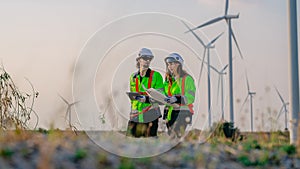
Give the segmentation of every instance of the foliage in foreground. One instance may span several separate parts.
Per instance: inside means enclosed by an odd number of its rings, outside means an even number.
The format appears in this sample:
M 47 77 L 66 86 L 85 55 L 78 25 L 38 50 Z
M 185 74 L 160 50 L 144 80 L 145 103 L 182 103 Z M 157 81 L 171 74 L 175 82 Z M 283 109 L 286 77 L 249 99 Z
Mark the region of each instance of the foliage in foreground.
M 243 139 L 237 139 L 227 138 L 221 133 L 215 133 L 214 137 L 206 143 L 200 145 L 194 142 L 188 141 L 179 144 L 167 152 L 158 156 L 148 158 L 134 159 L 114 156 L 103 150 L 98 149 L 97 147 L 88 141 L 88 137 L 83 131 L 76 135 L 71 130 L 65 130 L 53 129 L 47 130 L 41 129 L 36 131 L 28 130 L 0 131 L 0 159 L 10 162 L 11 159 L 21 157 L 28 159 L 39 156 L 39 160 L 34 163 L 30 162 L 30 165 L 37 166 L 44 166 L 46 164 L 55 168 L 63 168 L 64 165 L 73 166 L 80 166 L 82 169 L 87 167 L 87 163 L 92 164 L 89 168 L 109 168 L 127 169 L 140 168 L 156 168 L 158 164 L 162 164 L 167 167 L 174 168 L 220 168 L 221 165 L 229 165 L 233 163 L 241 168 L 249 167 L 266 168 L 281 168 L 279 167 L 292 168 L 286 164 L 286 160 L 297 161 L 296 147 L 289 144 L 288 133 L 284 132 L 273 132 L 239 133 L 239 138 L 243 135 Z M 200 134 L 200 131 L 192 131 L 185 140 L 191 140 L 196 139 L 196 136 Z M 54 164 L 52 160 L 58 160 Z
M 4 68 L 0 68 L 0 129 L 28 129 L 28 123 L 31 117 L 31 113 L 33 112 L 37 116 L 37 120 L 38 118 L 37 114 L 34 112 L 33 107 L 34 101 L 37 96 L 38 96 L 38 92 L 35 92 L 35 91 L 31 83 L 27 80 L 29 83 L 32 89 L 32 93 L 30 94 L 21 92 L 16 86 L 10 75 L 8 74 Z
M 297 158 L 297 150 L 295 146 L 289 143 L 289 133 L 280 131 L 266 132 L 247 132 L 241 133 L 237 128 L 233 128 L 233 125 L 230 126 L 234 132 L 229 136 L 225 133 L 224 122 L 220 122 L 215 124 L 214 125 L 214 130 L 211 135 L 208 141 L 213 147 L 221 146 L 225 146 L 229 154 L 234 155 L 234 157 L 237 161 L 245 166 L 261 166 L 272 165 L 279 166 L 282 161 L 282 157 L 286 157 Z

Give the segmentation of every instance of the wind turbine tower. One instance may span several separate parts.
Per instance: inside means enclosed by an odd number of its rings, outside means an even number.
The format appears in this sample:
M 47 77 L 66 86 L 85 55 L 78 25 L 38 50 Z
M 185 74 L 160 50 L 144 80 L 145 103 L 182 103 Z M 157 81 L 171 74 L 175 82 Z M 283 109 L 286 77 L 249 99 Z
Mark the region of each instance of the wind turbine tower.
M 207 44 L 205 44 L 197 34 L 192 30 L 191 29 L 183 20 L 182 22 L 188 29 L 188 30 L 192 32 L 192 33 L 195 37 L 201 44 L 204 48 L 204 52 L 202 61 L 201 66 L 198 82 L 198 86 L 200 81 L 203 68 L 203 64 L 205 59 L 206 50 L 207 52 L 207 70 L 208 94 L 208 123 L 210 128 L 211 126 L 211 93 L 211 89 L 210 72 L 210 49 L 216 48 L 215 47 L 214 43 L 223 33 L 220 34 L 215 38 Z
M 211 24 L 215 23 L 224 19 L 226 22 L 228 26 L 228 40 L 229 48 L 228 52 L 229 60 L 228 58 L 229 70 L 229 104 L 230 118 L 230 122 L 234 123 L 234 107 L 233 103 L 234 99 L 233 92 L 233 74 L 232 69 L 233 71 L 232 56 L 232 38 L 233 38 L 240 54 L 240 55 L 243 60 L 243 57 L 240 49 L 231 26 L 231 20 L 239 18 L 239 14 L 233 15 L 228 14 L 228 12 L 229 0 L 226 0 L 225 7 L 225 13 L 224 15 L 213 19 L 207 22 L 192 29 L 193 30 L 195 30 Z
M 251 92 L 249 82 L 248 77 L 246 72 L 247 87 L 248 92 L 248 96 L 250 96 L 250 112 L 251 116 L 250 114 L 251 118 L 251 132 L 253 132 L 253 96 L 257 93 L 252 91 Z
M 251 92 L 249 83 L 247 74 L 246 72 L 246 77 L 247 89 L 248 93 L 247 96 L 244 101 L 241 107 L 240 111 L 241 113 L 241 111 L 243 108 L 243 107 L 247 101 L 250 96 L 250 122 L 251 132 L 253 132 L 253 96 L 257 93 L 252 91 Z
M 288 0 L 288 5 L 287 3 L 288 11 L 288 18 L 289 18 L 288 22 L 289 46 L 289 86 L 290 104 L 289 109 L 291 113 L 290 114 L 290 142 L 291 144 L 295 144 L 297 140 L 298 135 L 297 131 L 298 126 L 299 100 L 299 84 L 298 55 L 298 46 L 297 19 L 297 1 L 295 0 Z
M 220 119 L 224 120 L 224 77 L 222 76 L 226 75 L 226 72 L 225 71 L 228 66 L 228 63 L 225 67 L 224 65 L 224 68 L 220 70 L 220 71 L 215 68 L 212 65 L 211 67 L 217 74 L 218 72 L 219 77 L 218 82 L 218 90 L 217 94 L 218 92 L 217 96 L 219 96 L 219 90 L 221 87 L 221 108 L 222 118 Z

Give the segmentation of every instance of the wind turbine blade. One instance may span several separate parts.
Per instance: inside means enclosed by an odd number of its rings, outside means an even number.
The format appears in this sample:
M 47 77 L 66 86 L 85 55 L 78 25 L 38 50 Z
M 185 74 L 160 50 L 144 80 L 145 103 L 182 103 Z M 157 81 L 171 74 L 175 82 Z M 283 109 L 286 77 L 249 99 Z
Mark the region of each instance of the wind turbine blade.
M 216 72 L 220 74 L 222 72 L 219 72 L 216 68 L 211 65 L 210 64 L 210 68 L 211 68 Z M 205 63 L 207 64 L 206 61 Z
M 248 93 L 250 93 L 250 89 L 248 77 L 247 72 L 246 73 L 246 77 L 247 87 Z
M 249 96 L 248 94 L 244 101 L 240 109 L 239 114 L 241 112 L 245 104 L 246 103 Z
M 65 114 L 65 120 L 67 120 L 67 117 L 70 110 L 70 107 L 68 107 Z
M 203 56 L 203 59 L 201 65 L 199 77 L 198 82 L 198 86 L 199 86 L 202 73 L 204 62 L 205 58 L 206 54 L 205 56 L 206 52 L 206 48 L 205 48 Z
M 232 30 L 230 30 L 235 43 L 240 54 L 241 58 L 242 60 L 243 58 L 243 56 L 241 50 L 239 46 L 236 38 L 232 28 L 230 29 Z M 228 25 L 228 22 L 227 23 Z
M 181 20 L 181 21 L 187 28 L 191 33 L 192 31 L 192 33 L 201 44 L 205 47 L 205 45 L 201 38 L 192 30 L 191 29 L 185 22 Z
M 224 17 L 226 16 L 220 16 L 222 17 L 218 17 L 211 20 L 207 22 L 192 29 L 190 30 L 195 30 L 200 28 L 214 23 L 219 21 L 226 18 Z M 188 30 L 187 32 L 189 32 Z
M 67 104 L 69 105 L 68 101 L 65 99 L 59 94 L 58 94 L 61 99 Z
M 278 90 L 276 86 L 274 86 L 275 89 L 278 95 L 279 96 L 282 103 L 285 104 L 283 99 Z
M 212 44 L 221 36 L 223 36 L 221 35 L 225 32 L 223 32 L 220 34 L 207 45 L 208 46 Z
M 68 106 L 72 106 L 78 103 L 80 101 L 77 101 L 73 103 Z
M 276 120 L 278 120 L 283 110 L 284 106 L 285 105 L 283 105 L 280 110 L 276 118 Z
M 226 0 L 225 9 L 225 17 L 227 15 L 228 11 L 229 4 L 229 0 Z
M 223 73 L 223 70 L 224 72 L 227 67 L 228 67 L 228 63 L 225 67 L 224 65 L 224 68 L 219 72 Z

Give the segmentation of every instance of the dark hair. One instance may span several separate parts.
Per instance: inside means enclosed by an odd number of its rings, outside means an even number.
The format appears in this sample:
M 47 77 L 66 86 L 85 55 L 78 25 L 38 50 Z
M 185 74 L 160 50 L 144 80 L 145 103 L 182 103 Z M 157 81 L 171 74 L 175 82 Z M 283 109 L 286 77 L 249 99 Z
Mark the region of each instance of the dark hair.
M 180 77 L 183 77 L 189 75 L 185 70 L 184 71 L 181 64 L 180 64 L 177 69 L 177 71 Z M 169 71 L 167 63 L 166 64 L 166 70 L 165 81 L 168 81 L 170 84 L 172 81 L 172 76 L 170 71 Z
M 142 58 L 138 58 L 136 61 L 136 68 L 139 69 L 140 67 L 140 65 L 139 60 Z M 152 62 L 152 59 L 151 60 Z

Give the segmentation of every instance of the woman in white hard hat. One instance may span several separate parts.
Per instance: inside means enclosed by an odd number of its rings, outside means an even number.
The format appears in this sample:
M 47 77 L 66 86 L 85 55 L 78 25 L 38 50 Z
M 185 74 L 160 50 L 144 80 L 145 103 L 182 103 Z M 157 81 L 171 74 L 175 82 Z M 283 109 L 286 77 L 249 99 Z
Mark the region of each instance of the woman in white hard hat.
M 151 62 L 154 56 L 150 50 L 146 48 L 142 48 L 139 52 L 137 59 L 136 57 L 138 71 L 134 73 L 130 76 L 130 91 L 139 93 L 140 95 L 136 96 L 135 100 L 131 100 L 131 108 L 130 119 L 128 123 L 128 127 L 127 134 L 136 137 L 144 136 L 145 137 L 150 137 L 157 136 L 158 124 L 158 120 L 160 116 L 161 118 L 161 113 L 158 104 L 151 103 L 151 100 L 145 91 L 145 90 L 149 88 L 153 88 L 159 90 L 163 90 L 163 79 L 160 73 L 149 68 Z
M 177 53 L 171 53 L 165 58 L 166 68 L 166 72 L 164 86 L 164 91 L 167 97 L 165 100 L 168 104 L 176 104 L 180 106 L 173 107 L 175 106 L 166 105 L 164 111 L 164 115 L 163 119 L 165 119 L 169 133 L 174 133 L 178 137 L 182 137 L 186 129 L 187 125 L 192 123 L 192 115 L 194 114 L 193 105 L 195 98 L 196 87 L 195 86 L 194 79 L 183 69 L 184 61 L 182 57 Z

